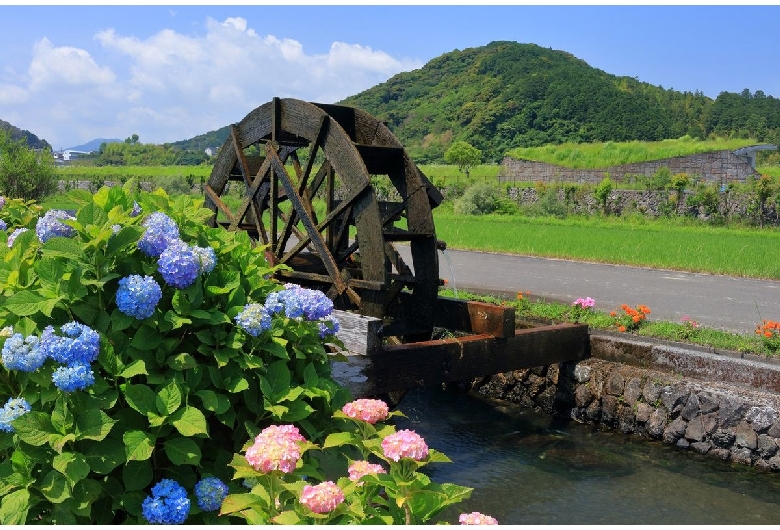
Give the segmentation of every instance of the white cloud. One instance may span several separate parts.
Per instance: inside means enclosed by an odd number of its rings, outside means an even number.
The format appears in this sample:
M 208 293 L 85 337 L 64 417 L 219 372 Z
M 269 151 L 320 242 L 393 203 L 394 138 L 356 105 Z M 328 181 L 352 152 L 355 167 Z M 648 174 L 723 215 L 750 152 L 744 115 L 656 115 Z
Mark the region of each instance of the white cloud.
M 64 84 L 73 86 L 90 85 L 101 85 L 114 82 L 116 77 L 110 68 L 98 66 L 87 51 L 69 46 L 55 47 L 46 37 L 34 45 L 33 58 L 28 70 L 30 90 L 37 91 L 60 86 Z
M 208 18 L 202 34 L 187 35 L 166 28 L 146 38 L 122 35 L 112 28 L 95 33 L 94 40 L 101 48 L 90 51 L 65 45 L 57 46 L 44 36 L 36 45 L 26 76 L 8 72 L 0 80 L 0 118 L 10 115 L 24 116 L 24 123 L 12 123 L 46 139 L 56 146 L 81 143 L 99 137 L 126 137 L 138 133 L 142 142 L 161 143 L 186 139 L 238 121 L 253 109 L 275 97 L 293 97 L 309 101 L 332 103 L 383 82 L 396 73 L 421 67 L 422 62 L 397 59 L 384 52 L 363 45 L 334 42 L 326 54 L 308 54 L 301 43 L 295 39 L 259 34 L 241 17 L 230 17 L 221 22 Z M 92 57 L 113 57 L 110 67 Z M 11 104 L 26 107 L 10 109 Z
M 16 105 L 21 104 L 27 101 L 29 97 L 28 92 L 22 87 L 15 85 L 0 85 L 0 106 L 7 105 Z

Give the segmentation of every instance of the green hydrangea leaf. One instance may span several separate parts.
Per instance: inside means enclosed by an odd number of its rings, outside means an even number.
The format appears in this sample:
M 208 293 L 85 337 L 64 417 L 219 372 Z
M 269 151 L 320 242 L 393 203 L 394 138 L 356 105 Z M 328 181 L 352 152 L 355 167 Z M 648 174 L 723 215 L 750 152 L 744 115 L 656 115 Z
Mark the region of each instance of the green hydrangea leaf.
M 167 440 L 164 445 L 164 449 L 167 456 L 174 465 L 199 465 L 201 458 L 201 451 L 197 444 L 191 438 L 175 438 Z

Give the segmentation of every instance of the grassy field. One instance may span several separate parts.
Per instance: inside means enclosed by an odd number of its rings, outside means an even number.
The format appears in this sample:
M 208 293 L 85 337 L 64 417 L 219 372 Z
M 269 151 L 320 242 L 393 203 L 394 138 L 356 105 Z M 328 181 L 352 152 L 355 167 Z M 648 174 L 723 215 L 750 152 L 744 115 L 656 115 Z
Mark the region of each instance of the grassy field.
M 437 237 L 454 249 L 477 250 L 630 265 L 768 279 L 780 279 L 780 261 L 775 258 L 774 250 L 780 247 L 780 231 L 769 229 L 744 229 L 702 226 L 671 221 L 651 221 L 642 217 L 628 218 L 569 218 L 565 220 L 514 216 L 483 216 L 465 217 L 434 210 Z
M 676 140 L 666 140 L 655 142 L 642 142 L 638 141 L 579 144 L 570 143 L 559 145 L 550 145 L 538 147 L 518 148 L 509 151 L 508 156 L 516 159 L 538 161 L 574 168 L 595 169 L 616 165 L 620 165 L 721 150 L 733 150 L 760 143 L 751 139 L 716 140 L 698 141 L 683 137 Z

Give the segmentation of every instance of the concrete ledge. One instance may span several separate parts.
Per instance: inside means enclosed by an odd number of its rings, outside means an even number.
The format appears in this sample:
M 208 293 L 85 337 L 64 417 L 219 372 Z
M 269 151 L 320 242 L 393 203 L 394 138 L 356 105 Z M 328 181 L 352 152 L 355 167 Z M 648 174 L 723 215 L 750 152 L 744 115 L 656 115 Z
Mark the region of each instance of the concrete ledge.
M 595 358 L 642 368 L 657 370 L 705 381 L 737 385 L 758 390 L 780 394 L 780 359 L 740 353 L 726 350 L 718 351 L 700 346 L 643 337 L 622 333 L 615 333 L 603 331 L 590 331 L 590 355 Z

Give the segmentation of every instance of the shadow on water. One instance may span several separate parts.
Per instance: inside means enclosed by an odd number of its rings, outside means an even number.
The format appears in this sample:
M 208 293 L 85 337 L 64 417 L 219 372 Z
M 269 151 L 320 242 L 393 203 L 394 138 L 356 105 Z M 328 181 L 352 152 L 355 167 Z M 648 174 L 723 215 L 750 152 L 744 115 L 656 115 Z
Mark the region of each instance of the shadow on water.
M 407 416 L 396 421 L 397 427 L 413 429 L 425 438 L 429 446 L 446 454 L 454 463 L 427 466 L 430 477 L 439 482 L 449 482 L 476 488 L 470 499 L 444 512 L 439 519 L 456 524 L 458 513 L 476 511 L 493 515 L 504 524 L 780 524 L 780 475 L 724 462 L 688 451 L 684 452 L 640 437 L 607 431 L 460 391 L 427 388 L 409 391 L 397 408 Z

